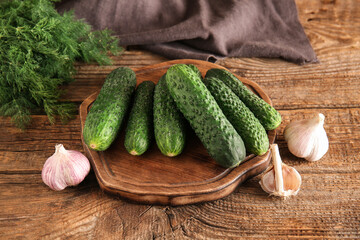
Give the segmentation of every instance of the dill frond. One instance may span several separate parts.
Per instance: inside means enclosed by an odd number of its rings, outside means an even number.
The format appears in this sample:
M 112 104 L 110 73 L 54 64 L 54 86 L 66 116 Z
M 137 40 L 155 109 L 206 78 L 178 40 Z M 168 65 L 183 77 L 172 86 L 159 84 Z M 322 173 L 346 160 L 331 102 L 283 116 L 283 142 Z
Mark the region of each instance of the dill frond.
M 52 124 L 57 114 L 64 121 L 73 115 L 75 107 L 72 103 L 58 102 L 61 94 L 59 86 L 72 81 L 75 73 L 74 61 L 96 62 L 100 64 L 112 64 L 107 52 L 115 55 L 121 53 L 122 49 L 118 44 L 117 39 L 111 35 L 110 30 L 92 31 L 90 26 L 85 21 L 76 19 L 72 11 L 60 15 L 54 8 L 53 1 L 47 0 L 13 0 L 11 1 L 0 2 L 0 116 L 9 116 L 17 127 L 24 128 L 30 123 L 32 110 L 42 109 L 47 115 Z

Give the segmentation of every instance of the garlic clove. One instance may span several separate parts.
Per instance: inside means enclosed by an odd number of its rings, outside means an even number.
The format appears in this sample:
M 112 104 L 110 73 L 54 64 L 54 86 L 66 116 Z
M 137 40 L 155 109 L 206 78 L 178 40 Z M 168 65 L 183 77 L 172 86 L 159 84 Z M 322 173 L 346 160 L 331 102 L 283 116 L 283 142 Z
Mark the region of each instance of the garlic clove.
M 268 193 L 272 195 L 283 197 L 287 197 L 292 195 L 296 195 L 300 189 L 301 183 L 302 182 L 300 174 L 296 170 L 296 169 L 285 164 L 281 160 L 277 144 L 272 144 L 270 147 L 272 156 L 273 166 L 269 167 L 264 173 L 259 183 L 263 190 Z
M 71 150 L 66 150 L 61 143 L 55 146 L 56 150 L 55 153 L 50 157 L 46 161 L 43 167 L 42 172 L 42 181 L 52 189 L 57 191 L 62 190 L 68 186 L 73 186 L 77 185 L 82 182 L 90 170 L 90 164 L 87 158 L 81 153 L 77 151 Z
M 294 155 L 301 158 L 304 158 L 309 161 L 316 161 L 322 158 L 328 150 L 329 146 L 328 138 L 325 130 L 323 126 L 325 117 L 323 114 L 319 113 L 314 118 L 295 121 L 288 124 L 284 130 L 284 136 L 287 143 L 289 151 Z
M 301 177 L 297 170 L 294 168 L 283 164 L 282 173 L 283 173 L 284 183 L 284 190 L 287 191 L 292 191 L 293 194 L 298 194 L 296 193 L 300 190 L 301 182 Z

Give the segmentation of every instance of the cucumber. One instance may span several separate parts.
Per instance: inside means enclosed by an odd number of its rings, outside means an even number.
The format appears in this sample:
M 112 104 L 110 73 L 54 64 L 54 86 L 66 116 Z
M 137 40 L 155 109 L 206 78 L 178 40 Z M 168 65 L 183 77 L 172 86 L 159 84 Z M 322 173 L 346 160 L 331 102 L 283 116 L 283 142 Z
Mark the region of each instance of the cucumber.
M 184 64 L 177 64 L 172 66 L 167 70 L 166 77 L 166 81 L 168 89 L 178 108 L 188 121 L 210 155 L 218 164 L 226 168 L 234 167 L 240 164 L 244 159 L 246 155 L 246 151 L 243 140 L 225 116 L 213 97 L 200 78 L 193 70 Z
M 121 67 L 114 70 L 107 76 L 103 85 L 87 116 L 83 131 L 83 137 L 84 141 L 90 149 L 98 151 L 104 151 L 112 144 L 122 124 L 124 117 L 128 110 L 131 100 L 132 93 L 134 92 L 136 85 L 136 74 L 129 68 L 125 67 Z
M 198 74 L 201 79 L 202 77 L 202 75 L 200 71 L 195 65 L 191 64 L 187 64 L 187 66 L 191 68 L 192 70 Z
M 228 71 L 223 69 L 211 69 L 207 71 L 205 78 L 206 77 L 214 77 L 219 79 L 225 83 L 246 105 L 254 114 L 259 120 L 263 126 L 267 130 L 272 130 L 278 127 L 281 123 L 281 117 L 280 113 L 262 99 L 255 94 L 242 83 L 238 78 Z
M 227 118 L 237 131 L 243 140 L 247 151 L 254 154 L 258 155 L 262 155 L 268 151 L 269 145 L 269 140 L 266 131 L 260 122 L 245 104 L 239 99 L 235 93 L 220 80 L 212 77 L 204 78 L 204 83 L 211 93 Z
M 135 155 L 141 155 L 149 148 L 151 140 L 153 136 L 153 96 L 155 84 L 150 81 L 144 81 L 136 88 L 135 95 L 133 105 L 130 113 L 128 122 L 125 133 L 125 140 L 124 144 L 126 149 L 130 154 Z
M 182 152 L 185 145 L 186 133 L 185 124 L 185 120 L 183 116 L 179 111 L 167 88 L 165 77 L 164 74 L 160 79 L 155 87 L 154 94 L 153 116 L 154 118 L 154 132 L 156 143 L 160 151 L 166 156 L 172 157 L 178 155 Z

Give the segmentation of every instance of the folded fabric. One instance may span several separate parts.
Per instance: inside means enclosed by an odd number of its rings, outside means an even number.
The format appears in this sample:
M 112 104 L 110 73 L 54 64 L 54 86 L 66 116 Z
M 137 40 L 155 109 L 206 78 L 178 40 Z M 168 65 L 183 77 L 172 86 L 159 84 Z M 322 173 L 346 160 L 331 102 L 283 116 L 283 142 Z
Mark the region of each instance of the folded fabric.
M 212 60 L 225 57 L 255 57 L 282 58 L 292 62 L 302 64 L 312 62 L 317 62 L 317 58 L 303 29 L 298 19 L 296 4 L 293 0 L 135 0 L 131 1 L 111 0 L 65 0 L 56 4 L 58 11 L 62 12 L 66 10 L 74 9 L 77 18 L 83 18 L 96 29 L 111 29 L 119 38 L 121 45 L 137 45 L 171 59 L 180 58 L 192 58 L 206 60 Z

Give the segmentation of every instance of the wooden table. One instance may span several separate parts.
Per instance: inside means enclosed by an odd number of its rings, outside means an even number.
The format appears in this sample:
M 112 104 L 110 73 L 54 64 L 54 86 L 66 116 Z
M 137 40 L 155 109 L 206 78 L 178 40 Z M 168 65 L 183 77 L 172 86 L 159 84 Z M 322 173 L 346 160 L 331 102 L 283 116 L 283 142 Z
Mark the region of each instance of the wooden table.
M 303 178 L 302 188 L 297 196 L 284 200 L 269 196 L 258 186 L 259 176 L 247 181 L 236 189 L 234 193 L 220 200 L 178 207 L 137 204 L 101 191 L 92 171 L 79 186 L 59 192 L 52 191 L 41 181 L 41 170 L 45 160 L 53 154 L 55 143 L 63 143 L 67 148 L 83 151 L 80 139 L 80 122 L 78 116 L 67 124 L 50 125 L 45 115 L 34 115 L 32 125 L 23 132 L 14 127 L 8 118 L 0 118 L 0 239 L 187 239 L 294 238 L 321 239 L 325 238 L 348 239 L 360 238 L 360 2 L 356 0 L 340 1 L 324 0 L 320 1 L 296 0 L 300 20 L 321 63 L 300 66 L 277 59 L 228 58 L 217 63 L 259 84 L 268 94 L 284 119 L 278 130 L 277 142 L 284 162 L 296 168 Z M 329 152 L 319 161 L 311 163 L 293 156 L 288 150 L 282 133 L 284 128 L 291 120 L 304 118 L 319 111 L 326 116 L 325 126 L 330 142 Z M 69 92 L 63 98 L 79 104 L 88 96 L 100 88 L 106 75 L 113 69 L 121 65 L 135 68 L 165 61 L 162 57 L 143 51 L 129 50 L 119 57 L 114 58 L 114 65 L 102 67 L 91 65 L 79 64 L 75 82 L 65 87 Z

